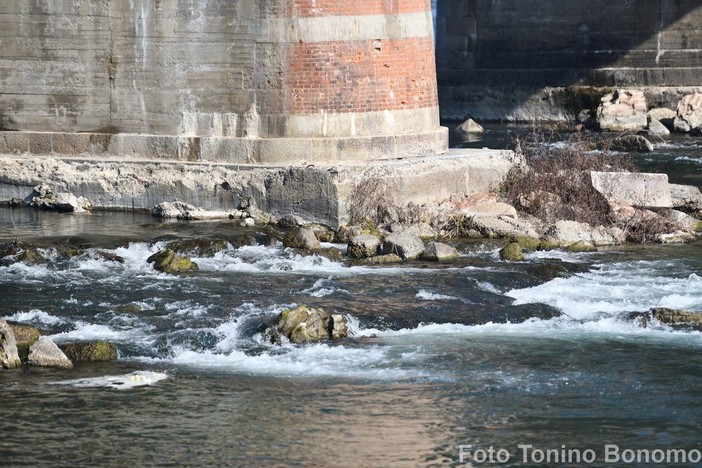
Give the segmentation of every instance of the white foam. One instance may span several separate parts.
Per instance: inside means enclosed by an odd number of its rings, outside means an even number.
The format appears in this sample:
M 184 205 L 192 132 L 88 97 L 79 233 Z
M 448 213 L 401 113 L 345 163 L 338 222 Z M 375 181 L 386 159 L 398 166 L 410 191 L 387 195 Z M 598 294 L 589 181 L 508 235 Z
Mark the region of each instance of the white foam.
M 189 350 L 175 350 L 175 356 L 171 359 L 174 364 L 260 375 L 307 377 L 333 377 L 356 378 L 379 380 L 399 380 L 426 377 L 425 373 L 417 369 L 407 369 L 402 367 L 417 356 L 410 353 L 392 355 L 392 350 L 386 347 L 372 347 L 354 348 L 341 345 L 333 346 L 326 344 L 312 344 L 303 346 L 287 346 L 273 351 L 252 355 L 240 350 L 233 350 L 228 353 L 200 352 Z
M 592 271 L 567 278 L 556 278 L 543 284 L 530 288 L 511 290 L 505 294 L 515 299 L 515 304 L 544 303 L 555 307 L 572 317 L 579 319 L 594 319 L 604 314 L 610 316 L 629 311 L 645 311 L 653 307 L 661 306 L 679 308 L 699 307 L 702 303 L 702 281 L 695 275 L 679 271 L 680 267 L 671 262 L 662 261 L 656 262 L 639 261 L 596 266 Z M 671 271 L 682 274 L 682 277 L 668 276 Z
M 81 341 L 105 341 L 120 342 L 125 341 L 129 342 L 144 341 L 148 341 L 143 331 L 138 328 L 134 328 L 127 330 L 118 330 L 106 325 L 84 323 L 86 322 L 77 321 L 73 330 L 52 335 L 51 338 L 58 343 L 62 342 Z
M 39 309 L 33 309 L 28 312 L 18 312 L 4 318 L 7 320 L 23 323 L 30 323 L 39 326 L 53 326 L 66 323 L 65 319 L 53 315 Z
M 425 300 L 429 301 L 450 300 L 460 300 L 456 297 L 432 292 L 427 290 L 421 289 L 415 296 L 416 298 Z
M 101 388 L 109 388 L 121 390 L 127 390 L 143 386 L 149 386 L 167 379 L 168 375 L 164 373 L 149 371 L 137 371 L 125 375 L 105 376 L 90 378 L 69 380 L 54 382 L 52 383 L 56 385 L 64 385 L 79 388 L 88 388 L 92 387 Z

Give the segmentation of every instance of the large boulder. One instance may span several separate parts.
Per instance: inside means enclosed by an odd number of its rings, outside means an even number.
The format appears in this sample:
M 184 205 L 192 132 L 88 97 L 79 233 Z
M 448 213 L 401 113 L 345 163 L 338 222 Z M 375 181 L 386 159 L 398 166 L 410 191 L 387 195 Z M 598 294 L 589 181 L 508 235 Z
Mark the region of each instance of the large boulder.
M 300 344 L 340 339 L 348 336 L 347 318 L 341 314 L 332 314 L 320 308 L 313 308 L 306 306 L 300 306 L 296 308 L 285 310 L 279 314 L 273 328 L 269 333 L 273 342 L 281 343 L 283 337 L 296 344 Z
M 562 220 L 555 223 L 548 228 L 545 236 L 547 241 L 562 247 L 570 247 L 578 243 L 592 244 L 594 246 L 616 245 L 623 244 L 626 240 L 625 232 L 618 228 L 614 227 L 606 228 L 602 226 L 594 227 L 586 223 L 582 223 L 568 220 Z
M 103 362 L 116 360 L 118 356 L 117 349 L 115 345 L 111 343 L 103 341 L 92 341 L 90 342 L 80 342 L 61 345 L 60 348 L 73 363 L 80 362 Z
M 429 242 L 422 254 L 423 259 L 434 261 L 449 261 L 457 259 L 461 256 L 455 247 L 439 242 Z
M 603 195 L 608 202 L 618 204 L 622 203 L 641 208 L 673 208 L 673 203 L 667 174 L 617 172 L 598 172 L 592 171 L 590 175 L 593 188 Z
M 698 214 L 702 213 L 702 193 L 698 187 L 694 186 L 674 184 L 669 184 L 670 191 L 672 200 L 673 208 L 678 209 L 687 213 Z
M 376 236 L 368 234 L 363 234 L 352 237 L 350 240 L 347 247 L 347 253 L 352 258 L 362 259 L 376 256 L 380 250 L 381 244 L 381 240 Z
M 181 256 L 169 249 L 165 249 L 159 251 L 152 255 L 147 259 L 147 263 L 153 263 L 155 269 L 165 273 L 181 273 L 196 270 L 198 269 L 197 264 L 191 261 L 189 258 Z
M 597 111 L 597 121 L 602 129 L 616 132 L 631 131 L 635 132 L 645 129 L 648 123 L 647 108 L 647 104 L 645 96 L 643 92 L 639 90 L 625 89 L 620 89 L 608 94 L 601 99 L 601 103 Z
M 648 134 L 653 136 L 664 137 L 669 136 L 671 132 L 665 125 L 658 120 L 653 118 L 649 118 L 649 122 L 647 130 Z M 653 147 L 651 144 L 651 150 Z
M 30 348 L 28 359 L 28 363 L 33 366 L 46 367 L 71 368 L 74 367 L 72 363 L 63 352 L 49 337 L 41 336 Z
M 86 197 L 77 197 L 71 193 L 66 192 L 54 193 L 50 186 L 40 185 L 33 188 L 33 192 L 30 196 L 30 206 L 37 208 L 51 210 L 66 212 L 74 212 L 79 213 L 87 211 L 92 207 L 92 203 Z
M 18 352 L 14 334 L 11 328 L 5 320 L 0 320 L 0 368 L 15 368 L 21 366 L 21 361 Z
M 503 215 L 494 216 L 482 215 L 477 215 L 466 219 L 463 227 L 475 230 L 485 237 L 499 237 L 510 238 L 521 237 L 536 238 L 540 237 L 533 225 L 526 221 L 509 216 Z
M 675 130 L 681 132 L 693 132 L 698 133 L 702 132 L 702 95 L 696 91 L 685 96 L 679 101 L 677 108 L 677 114 L 674 121 Z
M 321 250 L 321 244 L 317 238 L 313 230 L 305 227 L 299 227 L 290 231 L 283 239 L 283 246 L 293 248 L 311 250 Z
M 417 236 L 408 232 L 399 232 L 397 233 L 392 233 L 385 237 L 383 245 L 383 250 L 386 254 L 393 253 L 397 255 L 403 259 L 403 261 L 408 261 L 416 259 L 423 253 L 425 247 L 423 241 Z

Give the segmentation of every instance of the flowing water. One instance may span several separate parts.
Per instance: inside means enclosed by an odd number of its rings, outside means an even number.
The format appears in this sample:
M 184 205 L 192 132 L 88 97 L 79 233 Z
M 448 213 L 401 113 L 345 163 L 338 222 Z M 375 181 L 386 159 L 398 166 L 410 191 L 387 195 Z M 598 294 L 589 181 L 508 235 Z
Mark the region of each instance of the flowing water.
M 318 255 L 303 256 L 269 240 L 262 230 L 239 228 L 228 222 L 157 222 L 141 214 L 95 213 L 85 216 L 0 208 L 0 239 L 38 244 L 46 261 L 37 265 L 0 264 L 0 318 L 36 325 L 53 333 L 57 342 L 101 339 L 117 343 L 120 357 L 115 363 L 78 365 L 71 370 L 29 368 L 0 372 L 0 456 L 3 466 L 468 466 L 584 466 L 646 465 L 644 456 L 654 465 L 694 466 L 702 457 L 702 334 L 697 330 L 676 329 L 654 322 L 643 329 L 625 316 L 657 306 L 702 310 L 702 242 L 676 246 L 621 247 L 594 253 L 537 252 L 516 265 L 499 261 L 499 241 L 457 242 L 462 258 L 446 265 L 421 262 L 379 267 L 353 266 Z M 270 344 L 262 331 L 281 310 L 302 303 L 351 315 L 353 337 L 337 343 L 300 346 Z M 232 246 L 212 258 L 194 258 L 201 270 L 178 276 L 155 272 L 145 260 L 172 239 L 203 236 L 225 238 Z M 650 169 L 669 171 L 671 179 L 701 185 L 702 143 L 680 139 L 638 162 Z M 84 254 L 69 259 L 57 253 L 56 245 L 83 247 Z M 124 259 L 123 264 L 97 252 L 109 252 Z M 496 144 L 489 134 L 475 145 Z

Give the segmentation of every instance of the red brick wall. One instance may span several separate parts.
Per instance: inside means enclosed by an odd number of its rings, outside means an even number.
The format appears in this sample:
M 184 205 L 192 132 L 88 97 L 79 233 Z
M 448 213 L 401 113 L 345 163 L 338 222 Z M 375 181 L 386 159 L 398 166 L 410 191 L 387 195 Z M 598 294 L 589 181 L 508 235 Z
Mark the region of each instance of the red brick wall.
M 288 49 L 288 68 L 286 74 L 286 111 L 293 114 L 318 114 L 322 110 L 339 113 L 418 109 L 437 106 L 437 98 L 433 41 L 432 37 L 376 41 L 332 42 L 289 44 Z
M 428 30 L 426 36 L 420 37 L 303 43 L 287 44 L 285 53 L 284 96 L 285 113 L 301 115 L 318 114 L 322 111 L 340 113 L 408 110 L 434 107 L 438 105 L 433 37 Z M 310 17 L 322 18 L 367 15 L 397 15 L 430 12 L 431 0 L 288 0 L 288 11 L 291 18 Z
M 323 16 L 338 16 L 361 15 L 415 13 L 413 12 L 429 11 L 431 0 L 290 0 L 288 13 L 296 17 Z

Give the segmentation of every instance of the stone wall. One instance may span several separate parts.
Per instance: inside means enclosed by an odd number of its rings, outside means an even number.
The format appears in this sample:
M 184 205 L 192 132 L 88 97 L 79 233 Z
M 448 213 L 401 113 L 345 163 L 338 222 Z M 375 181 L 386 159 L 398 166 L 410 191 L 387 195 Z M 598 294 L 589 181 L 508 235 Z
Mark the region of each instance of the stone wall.
M 568 118 L 583 103 L 577 87 L 615 87 L 630 86 L 650 88 L 653 99 L 664 105 L 680 95 L 670 89 L 702 86 L 702 7 L 697 0 L 584 1 L 578 0 L 544 1 L 516 0 L 438 0 L 437 17 L 437 62 L 441 111 L 444 118 L 462 119 L 469 115 L 484 119 L 528 120 L 541 117 Z
M 0 129 L 33 132 L 158 135 L 178 138 L 159 144 L 160 154 L 140 150 L 151 143 L 138 143 L 138 158 L 163 157 L 164 150 L 173 159 L 201 159 L 205 156 L 254 163 L 261 161 L 288 163 L 290 159 L 284 143 L 259 143 L 265 139 L 317 139 L 314 144 L 292 143 L 295 149 L 319 148 L 337 158 L 366 159 L 381 158 L 389 145 L 389 154 L 404 156 L 444 152 L 448 143 L 439 122 L 430 0 L 373 0 L 353 1 L 329 0 L 6 0 L 0 8 Z M 247 141 L 218 141 L 203 148 L 194 138 L 242 139 Z M 99 156 L 104 147 L 89 143 L 81 154 Z M 315 155 L 305 154 L 295 160 L 315 161 Z M 46 146 L 35 140 L 33 146 L 44 152 Z M 228 152 L 235 148 L 245 148 L 235 156 Z M 108 137 L 98 137 L 100 142 L 113 140 Z M 51 154 L 63 155 L 52 146 Z

